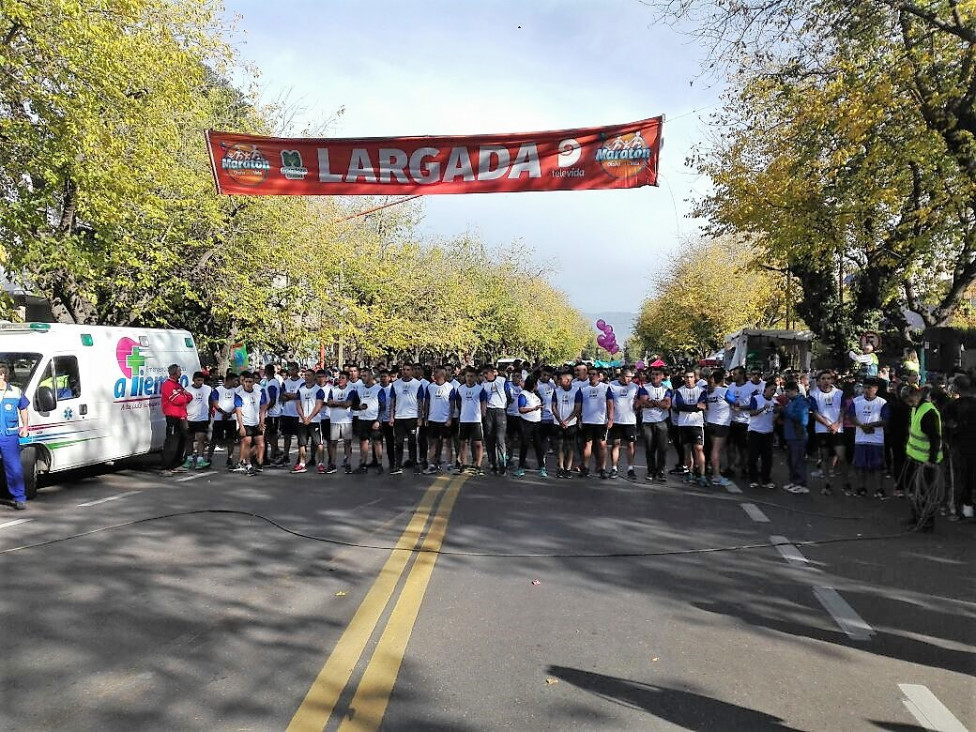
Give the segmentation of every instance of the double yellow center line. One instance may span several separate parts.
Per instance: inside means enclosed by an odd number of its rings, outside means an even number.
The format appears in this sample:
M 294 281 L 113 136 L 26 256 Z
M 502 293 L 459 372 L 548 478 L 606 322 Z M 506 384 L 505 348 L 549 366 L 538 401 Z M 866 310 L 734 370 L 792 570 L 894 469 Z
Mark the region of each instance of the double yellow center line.
M 378 643 L 357 686 L 348 714 L 341 722 L 338 730 L 347 732 L 378 729 L 384 715 L 415 623 L 446 532 L 448 522 L 460 489 L 468 476 L 439 476 L 425 493 L 391 554 L 288 725 L 288 732 L 321 732 L 332 717 L 336 707 L 410 560 L 416 557 Z M 421 553 L 413 552 L 421 541 Z

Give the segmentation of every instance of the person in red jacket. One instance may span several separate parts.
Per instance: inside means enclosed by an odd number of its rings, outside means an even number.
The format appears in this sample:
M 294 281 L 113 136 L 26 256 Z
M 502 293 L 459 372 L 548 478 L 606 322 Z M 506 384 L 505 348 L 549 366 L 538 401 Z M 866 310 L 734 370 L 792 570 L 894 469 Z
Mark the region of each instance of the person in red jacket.
M 166 431 L 162 454 L 162 469 L 166 475 L 186 471 L 182 466 L 186 444 L 187 428 L 187 405 L 192 402 L 193 396 L 183 388 L 180 382 L 181 368 L 178 364 L 173 364 L 168 367 L 168 378 L 161 387 L 161 403 L 166 422 Z

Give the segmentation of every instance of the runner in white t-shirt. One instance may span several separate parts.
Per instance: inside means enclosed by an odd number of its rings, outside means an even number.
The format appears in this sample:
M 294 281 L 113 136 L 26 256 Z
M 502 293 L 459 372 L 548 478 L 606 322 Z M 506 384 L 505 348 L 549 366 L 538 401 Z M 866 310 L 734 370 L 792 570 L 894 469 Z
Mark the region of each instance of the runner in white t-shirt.
M 619 378 L 609 384 L 610 394 L 614 403 L 614 414 L 613 425 L 609 432 L 609 440 L 611 444 L 611 469 L 609 475 L 611 479 L 617 478 L 619 472 L 618 467 L 621 443 L 626 443 L 627 465 L 627 479 L 636 480 L 635 462 L 637 435 L 637 412 L 636 408 L 641 389 L 633 380 L 633 371 L 625 367 L 620 373 Z
M 873 496 L 882 499 L 887 497 L 883 486 L 885 465 L 884 445 L 885 441 L 885 427 L 889 419 L 889 408 L 886 400 L 877 395 L 881 381 L 875 377 L 868 377 L 863 384 L 863 394 L 853 400 L 849 410 L 849 418 L 856 428 L 855 439 L 854 466 L 858 472 L 860 480 L 856 492 L 857 496 L 868 496 L 868 483 L 872 481 L 877 484 Z
M 588 464 L 595 442 L 597 447 L 596 465 L 600 479 L 606 479 L 608 475 L 606 470 L 607 458 L 606 442 L 609 429 L 613 426 L 614 414 L 614 401 L 608 384 L 601 379 L 602 373 L 598 368 L 589 368 L 588 373 L 589 379 L 586 386 L 577 390 L 577 399 L 581 406 L 581 436 L 583 441 L 581 477 L 588 476 Z
M 378 473 L 382 473 L 383 437 L 381 417 L 386 407 L 387 391 L 380 383 L 376 382 L 374 372 L 367 367 L 361 371 L 362 383 L 358 390 L 359 402 L 356 412 L 356 432 L 353 436 L 360 440 L 360 464 L 355 472 L 363 474 L 367 473 L 369 465 L 366 460 L 372 455 Z
M 483 424 L 487 409 L 487 394 L 477 381 L 479 372 L 473 367 L 467 367 L 464 372 L 464 383 L 455 388 L 455 400 L 460 424 L 459 433 L 460 441 L 459 460 L 461 464 L 456 470 L 459 474 L 465 470 L 482 475 L 483 447 Z M 470 454 L 472 461 L 466 468 L 465 461 Z
M 444 443 L 450 441 L 451 435 L 452 414 L 454 402 L 454 386 L 446 380 L 446 371 L 441 365 L 432 370 L 433 382 L 425 387 L 424 396 L 424 422 L 427 429 L 428 449 L 427 461 L 428 466 L 424 472 L 429 475 L 441 472 L 441 458 Z
M 288 465 L 290 449 L 293 437 L 297 443 L 299 420 L 296 405 L 297 393 L 304 380 L 301 375 L 298 364 L 294 362 L 288 362 L 288 376 L 283 380 L 280 398 L 282 409 L 281 415 L 280 430 L 283 437 L 283 452 L 280 459 L 280 465 Z
M 732 419 L 732 403 L 737 397 L 729 398 L 728 389 L 725 384 L 725 370 L 719 367 L 713 369 L 708 378 L 708 388 L 706 392 L 706 404 L 705 423 L 706 435 L 711 442 L 709 458 L 712 470 L 711 484 L 723 487 L 730 485 L 731 481 L 721 474 L 721 458 L 725 442 L 728 436 Z
M 208 434 L 210 427 L 210 397 L 213 389 L 205 383 L 205 375 L 201 372 L 195 372 L 190 385 L 185 390 L 193 396 L 193 400 L 187 407 L 187 423 L 190 436 L 193 441 L 193 451 L 184 464 L 185 468 L 202 469 L 209 468 L 211 463 L 206 459 L 207 452 Z

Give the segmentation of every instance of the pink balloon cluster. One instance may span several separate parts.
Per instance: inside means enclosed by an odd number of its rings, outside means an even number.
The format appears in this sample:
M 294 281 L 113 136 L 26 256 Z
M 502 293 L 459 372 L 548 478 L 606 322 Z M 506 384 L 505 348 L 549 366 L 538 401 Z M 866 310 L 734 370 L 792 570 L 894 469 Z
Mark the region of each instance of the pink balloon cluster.
M 598 330 L 602 331 L 601 335 L 597 337 L 597 341 L 598 345 L 612 355 L 621 351 L 616 341 L 612 326 L 607 323 L 602 319 L 596 320 L 596 326 Z

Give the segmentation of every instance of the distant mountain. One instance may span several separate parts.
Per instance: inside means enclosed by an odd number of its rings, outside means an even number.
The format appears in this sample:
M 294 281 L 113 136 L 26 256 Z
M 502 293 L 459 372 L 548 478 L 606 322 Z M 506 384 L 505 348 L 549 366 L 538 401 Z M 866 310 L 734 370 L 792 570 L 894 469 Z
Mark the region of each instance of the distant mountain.
M 626 340 L 632 335 L 637 314 L 630 312 L 606 312 L 604 313 L 584 313 L 592 328 L 594 333 L 598 333 L 595 324 L 598 319 L 602 319 L 607 323 L 613 327 L 617 342 L 622 347 Z

